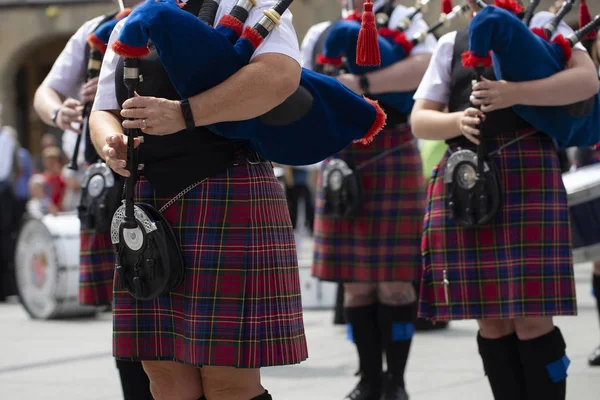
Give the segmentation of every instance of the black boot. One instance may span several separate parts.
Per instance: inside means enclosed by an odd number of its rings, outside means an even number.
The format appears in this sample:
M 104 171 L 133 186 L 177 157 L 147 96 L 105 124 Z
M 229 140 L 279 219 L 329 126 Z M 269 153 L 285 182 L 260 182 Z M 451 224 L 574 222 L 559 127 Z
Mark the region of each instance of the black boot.
M 593 275 L 592 281 L 593 285 L 594 295 L 596 299 L 597 306 L 597 310 L 600 317 L 600 275 Z M 588 364 L 591 366 L 600 366 L 600 345 L 589 355 L 588 360 Z
M 517 334 L 513 334 L 497 339 L 487 339 L 478 334 L 477 338 L 479 353 L 482 359 L 485 372 L 488 378 L 492 391 L 495 400 L 527 400 L 527 395 L 526 382 L 522 364 L 520 358 Z
M 152 400 L 153 398 L 150 389 L 150 382 L 148 377 L 143 369 L 141 361 L 131 361 L 117 360 L 116 363 L 119 371 L 123 393 L 124 400 Z
M 270 394 L 269 394 L 267 390 L 264 390 L 266 391 L 262 394 L 251 399 L 249 400 L 272 400 L 272 398 Z
M 382 400 L 408 400 L 408 395 L 405 389 L 404 375 L 412 341 L 415 330 L 414 324 L 416 303 L 402 306 L 395 306 L 380 304 L 378 312 L 379 327 L 382 335 L 382 340 L 383 346 L 386 356 L 387 372 L 384 379 L 384 386 Z
M 381 336 L 379 332 L 377 321 L 377 305 L 371 305 L 367 306 L 346 308 L 346 319 L 351 326 L 352 330 L 352 336 L 358 352 L 359 358 L 359 374 L 361 378 L 358 384 L 352 392 L 347 395 L 346 399 L 351 400 L 380 400 L 381 392 L 382 354 Z
M 521 361 L 525 372 L 528 399 L 561 400 L 565 400 L 566 394 L 566 387 L 567 369 L 570 363 L 565 353 L 566 347 L 563 337 L 559 329 L 556 326 L 553 331 L 540 337 L 534 339 L 518 342 Z

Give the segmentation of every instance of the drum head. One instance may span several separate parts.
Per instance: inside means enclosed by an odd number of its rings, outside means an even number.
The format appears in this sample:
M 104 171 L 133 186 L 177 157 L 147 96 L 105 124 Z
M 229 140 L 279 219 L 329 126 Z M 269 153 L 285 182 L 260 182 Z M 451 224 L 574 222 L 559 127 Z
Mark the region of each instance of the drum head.
M 30 220 L 23 226 L 17 242 L 15 263 L 17 287 L 23 305 L 31 317 L 38 319 L 47 319 L 53 316 L 57 308 L 57 304 L 54 294 L 56 289 L 58 272 L 58 256 L 51 233 L 41 220 Z
M 595 164 L 578 169 L 572 172 L 567 172 L 562 175 L 563 182 L 568 196 L 568 202 L 570 206 L 580 204 L 596 198 L 600 196 L 600 164 Z

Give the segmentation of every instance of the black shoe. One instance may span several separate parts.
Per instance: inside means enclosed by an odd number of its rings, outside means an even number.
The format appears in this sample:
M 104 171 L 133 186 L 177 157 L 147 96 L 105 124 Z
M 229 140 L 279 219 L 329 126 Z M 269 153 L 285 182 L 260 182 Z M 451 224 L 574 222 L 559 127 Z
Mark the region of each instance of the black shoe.
M 380 400 L 409 400 L 409 396 L 404 387 L 399 384 L 395 382 L 392 376 L 387 373 L 384 378 L 383 389 L 383 394 Z
M 588 362 L 589 366 L 600 366 L 600 346 L 599 346 L 590 354 L 588 358 Z
M 381 400 L 381 386 L 379 382 L 371 381 L 367 380 L 363 378 L 359 382 L 355 388 L 345 397 L 345 400 Z

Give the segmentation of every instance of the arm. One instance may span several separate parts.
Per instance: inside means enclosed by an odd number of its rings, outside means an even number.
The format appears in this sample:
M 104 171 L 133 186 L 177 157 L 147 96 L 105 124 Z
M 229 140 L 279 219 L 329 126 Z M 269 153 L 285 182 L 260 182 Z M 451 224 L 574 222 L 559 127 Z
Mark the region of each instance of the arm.
M 414 90 L 418 87 L 429 64 L 431 57 L 431 53 L 421 53 L 409 57 L 386 68 L 365 74 L 369 82 L 369 89 L 372 94 L 377 94 L 389 92 L 406 92 Z
M 447 140 L 461 135 L 460 122 L 463 112 L 448 113 L 444 112 L 445 104 L 430 100 L 422 99 L 416 99 L 411 115 L 411 122 L 412 132 L 414 136 L 421 139 L 436 140 Z
M 54 110 L 62 106 L 65 96 L 61 95 L 53 89 L 42 84 L 35 92 L 34 101 L 34 109 L 43 122 L 51 126 L 57 126 L 52 120 L 52 114 Z

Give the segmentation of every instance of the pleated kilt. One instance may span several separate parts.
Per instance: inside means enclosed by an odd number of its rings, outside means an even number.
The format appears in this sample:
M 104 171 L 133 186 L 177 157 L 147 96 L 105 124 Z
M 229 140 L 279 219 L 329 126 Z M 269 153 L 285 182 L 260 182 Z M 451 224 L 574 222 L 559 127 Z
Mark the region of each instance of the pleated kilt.
M 298 266 L 294 237 L 285 196 L 269 163 L 236 166 L 222 174 L 205 180 L 164 211 L 164 215 L 174 230 L 185 259 L 185 280 L 175 291 L 151 301 L 137 301 L 124 290 L 115 290 L 113 307 L 114 325 L 113 353 L 117 359 L 134 360 L 170 360 L 196 366 L 224 366 L 251 368 L 299 363 L 308 357 L 303 321 Z M 158 209 L 170 199 L 157 197 L 150 184 L 142 177 L 136 187 L 136 201 L 148 203 Z
M 562 181 L 559 160 L 551 139 L 542 133 L 535 134 L 510 145 L 492 158 L 498 170 L 503 189 L 502 207 L 492 222 L 475 229 L 464 229 L 452 220 L 447 204 L 447 195 L 443 177 L 448 152 L 434 170 L 428 190 L 428 203 L 425 216 L 422 246 L 424 267 L 418 317 L 442 321 L 466 319 L 510 319 L 524 317 L 577 315 L 571 247 L 571 235 L 566 193 Z M 502 133 L 488 142 L 490 152 L 525 132 Z M 444 270 L 447 274 L 448 304 L 445 299 Z
M 353 218 L 336 220 L 324 214 L 324 193 L 321 187 L 321 176 L 318 185 L 314 231 L 315 242 L 312 275 L 323 280 L 342 282 L 371 282 L 414 281 L 420 279 L 421 263 L 420 247 L 425 200 L 425 186 L 420 155 L 416 142 L 410 142 L 413 138 L 409 125 L 403 125 L 396 129 L 387 129 L 379 133 L 370 145 L 352 144 L 337 156 L 356 166 L 387 150 L 405 144 L 402 148 L 367 166 L 359 171 L 365 191 L 365 199 L 359 215 Z
M 115 265 L 115 257 L 114 248 L 111 242 L 110 233 L 98 233 L 94 230 L 86 229 L 80 229 L 80 263 L 79 288 L 78 299 L 80 304 L 101 306 L 102 305 L 110 305 L 112 301 L 113 278 Z

